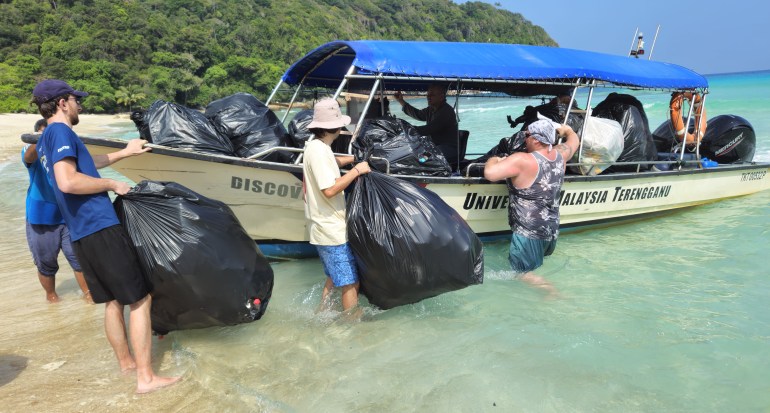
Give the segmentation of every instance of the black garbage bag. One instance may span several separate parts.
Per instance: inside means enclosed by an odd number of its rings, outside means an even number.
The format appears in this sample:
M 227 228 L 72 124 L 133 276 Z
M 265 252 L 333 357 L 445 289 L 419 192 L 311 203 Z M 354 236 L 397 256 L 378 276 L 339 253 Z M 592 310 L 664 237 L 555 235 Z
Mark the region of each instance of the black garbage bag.
M 307 110 L 299 111 L 290 122 L 288 128 L 288 133 L 291 145 L 300 148 L 304 148 L 306 142 L 314 136 L 307 127 L 312 121 L 313 115 L 313 110 Z M 337 137 L 331 145 L 332 151 L 339 154 L 349 154 L 349 146 L 351 138 L 350 134 L 345 133 Z
M 212 102 L 206 108 L 204 113 L 220 134 L 229 138 L 233 145 L 235 152 L 238 156 L 246 158 L 274 147 L 289 146 L 288 132 L 276 114 L 254 96 L 248 93 L 238 93 Z M 289 152 L 275 152 L 259 159 L 271 161 L 289 163 L 293 158 L 293 154 Z
M 207 117 L 198 111 L 174 103 L 157 100 L 151 106 L 144 115 L 144 120 L 149 126 L 151 141 L 155 144 L 213 154 L 234 156 L 235 154 L 231 141 L 225 136 L 220 134 L 209 121 Z
M 358 161 L 368 160 L 370 156 L 385 158 L 389 161 L 391 174 L 402 175 L 447 176 L 451 175 L 451 168 L 445 157 L 429 137 L 420 135 L 412 125 L 402 119 L 394 118 L 379 118 L 377 119 L 366 120 L 357 138 L 352 144 L 353 154 Z M 384 163 L 373 160 L 369 162 L 373 169 L 385 172 L 385 167 Z
M 520 124 L 523 124 L 522 129 L 524 129 L 530 124 L 538 120 L 538 114 L 539 114 L 557 122 L 561 122 L 558 104 L 555 102 L 550 102 L 535 106 L 528 105 L 520 116 L 514 120 L 508 115 L 508 122 L 511 128 L 514 128 Z
M 641 103 L 635 97 L 625 94 L 619 94 L 614 92 L 609 94 L 605 100 L 598 104 L 592 113 L 596 117 L 615 120 L 620 123 L 624 134 L 624 146 L 621 154 L 616 161 L 621 162 L 648 162 L 657 160 L 657 149 L 650 130 L 647 116 Z M 637 165 L 613 165 L 607 171 L 622 171 L 631 172 L 637 169 Z M 646 170 L 650 168 L 651 164 L 641 165 L 640 170 Z
M 130 115 L 130 119 L 133 121 L 138 130 L 141 139 L 143 139 L 149 142 L 152 142 L 152 138 L 150 134 L 149 126 L 145 119 L 146 111 L 142 109 L 134 109 Z
M 312 122 L 313 114 L 313 110 L 307 109 L 299 112 L 293 117 L 288 126 L 288 135 L 293 146 L 300 148 L 304 148 L 306 142 L 313 137 L 313 133 L 309 131 L 307 126 Z
M 359 178 L 348 200 L 347 211 L 348 239 L 358 266 L 360 281 L 360 291 L 368 298 L 369 302 L 383 309 L 414 303 L 427 298 L 483 282 L 483 250 L 481 241 L 459 214 L 434 193 L 413 183 L 373 171 Z
M 550 102 L 537 106 L 527 106 L 521 115 L 514 120 L 508 115 L 508 122 L 511 128 L 515 128 L 517 125 L 522 124 L 521 130 L 525 130 L 532 123 L 540 119 L 538 116 L 539 115 L 558 123 L 563 123 L 566 113 L 568 107 L 568 103 L 563 103 L 556 98 Z M 567 123 L 579 136 L 583 125 L 584 115 L 572 112 L 567 119 Z M 573 110 L 580 109 L 574 101 L 572 106 Z
M 265 312 L 271 296 L 274 278 L 272 268 L 255 243 L 249 236 L 226 204 L 200 195 L 181 185 L 171 182 L 142 181 L 126 194 L 117 198 L 114 205 L 120 219 L 134 243 L 144 271 L 153 287 L 151 317 L 153 331 L 165 335 L 168 331 L 231 325 L 258 320 Z

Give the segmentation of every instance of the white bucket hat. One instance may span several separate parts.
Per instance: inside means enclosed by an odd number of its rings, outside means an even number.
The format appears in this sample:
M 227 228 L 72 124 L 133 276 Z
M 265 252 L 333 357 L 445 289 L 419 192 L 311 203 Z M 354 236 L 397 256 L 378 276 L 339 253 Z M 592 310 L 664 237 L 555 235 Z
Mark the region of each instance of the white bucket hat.
M 341 128 L 351 123 L 351 118 L 346 115 L 342 115 L 339 104 L 336 100 L 330 98 L 326 98 L 317 102 L 314 107 L 313 120 L 307 127 L 309 129 L 315 128 L 328 129 L 334 129 Z

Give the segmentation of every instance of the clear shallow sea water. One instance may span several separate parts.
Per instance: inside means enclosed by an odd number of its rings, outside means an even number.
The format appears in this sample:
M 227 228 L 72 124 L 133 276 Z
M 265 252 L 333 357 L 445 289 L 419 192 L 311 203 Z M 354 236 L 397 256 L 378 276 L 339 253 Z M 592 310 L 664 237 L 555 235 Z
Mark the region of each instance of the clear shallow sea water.
M 366 412 L 619 412 L 770 412 L 770 310 L 770 274 L 766 258 L 770 242 L 770 191 L 624 224 L 562 234 L 556 251 L 539 271 L 557 287 L 563 297 L 553 300 L 511 278 L 505 242 L 485 243 L 485 283 L 384 312 L 367 306 L 363 322 L 350 323 L 334 312 L 315 314 L 324 278 L 319 260 L 309 259 L 273 263 L 276 279 L 271 305 L 262 321 L 234 327 L 175 332 L 154 343 L 155 366 L 163 372 L 185 375 L 181 385 L 144 397 L 133 396 L 133 378 L 121 376 L 102 330 L 102 307 L 88 306 L 78 299 L 78 288 L 64 260 L 57 285 L 64 302 L 47 306 L 26 246 L 23 213 L 27 176 L 17 157 L 2 155 L 0 181 L 5 194 L 0 200 L 0 348 L 0 411 L 105 411 Z M 710 76 L 709 115 L 738 114 L 751 121 L 758 134 L 757 160 L 770 161 L 770 72 Z M 517 115 L 494 99 L 461 101 L 461 127 L 472 130 L 470 152 L 485 152 L 501 138 L 511 134 L 504 115 Z M 668 94 L 641 96 L 653 129 L 665 119 Z M 135 137 L 129 123 L 113 135 Z

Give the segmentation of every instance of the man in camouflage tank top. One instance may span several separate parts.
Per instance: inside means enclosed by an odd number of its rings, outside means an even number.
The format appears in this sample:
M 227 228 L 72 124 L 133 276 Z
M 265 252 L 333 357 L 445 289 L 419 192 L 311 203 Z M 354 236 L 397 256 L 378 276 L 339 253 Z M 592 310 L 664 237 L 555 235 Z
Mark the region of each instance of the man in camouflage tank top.
M 558 199 L 564 176 L 566 160 L 570 159 L 579 146 L 579 139 L 569 125 L 558 125 L 549 120 L 538 120 L 527 127 L 525 140 L 526 152 L 518 152 L 506 157 L 492 157 L 485 164 L 484 177 L 490 181 L 506 180 L 509 191 L 509 223 L 513 231 L 509 253 L 509 261 L 514 271 L 521 274 L 520 279 L 553 295 L 556 291 L 552 284 L 540 276 L 536 275 L 533 271 L 542 265 L 544 257 L 550 255 L 555 249 L 558 235 L 559 219 Z M 564 142 L 556 145 L 556 134 L 567 139 Z

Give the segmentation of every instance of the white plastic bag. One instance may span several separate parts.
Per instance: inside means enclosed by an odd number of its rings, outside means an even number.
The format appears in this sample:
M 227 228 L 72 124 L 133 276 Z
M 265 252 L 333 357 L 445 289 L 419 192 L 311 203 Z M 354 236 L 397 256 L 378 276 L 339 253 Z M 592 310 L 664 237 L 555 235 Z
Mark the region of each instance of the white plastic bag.
M 616 121 L 602 118 L 592 117 L 588 117 L 584 123 L 582 141 L 582 153 L 578 150 L 573 157 L 571 162 L 577 162 L 587 164 L 577 167 L 573 167 L 572 170 L 583 175 L 597 175 L 610 166 L 612 162 L 616 161 L 622 152 L 624 143 L 622 126 Z M 578 161 L 579 154 L 581 155 Z

